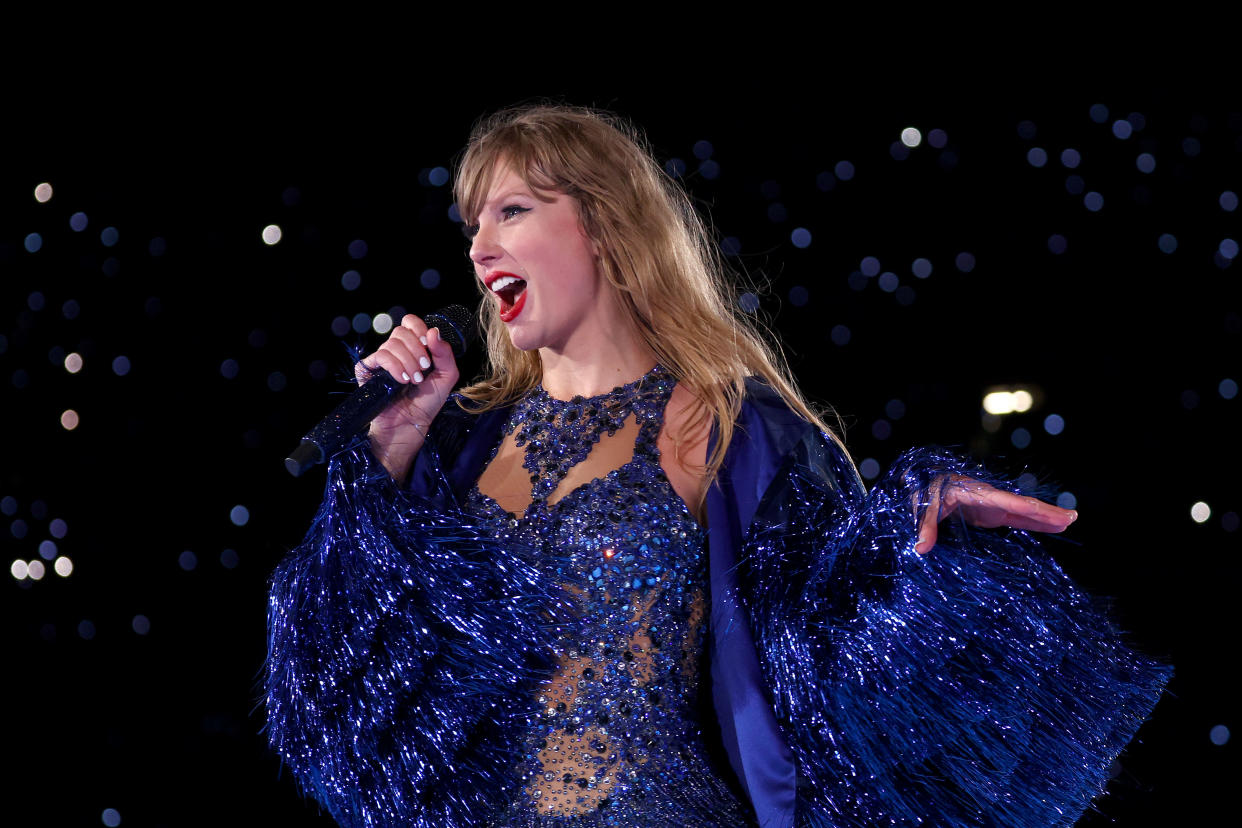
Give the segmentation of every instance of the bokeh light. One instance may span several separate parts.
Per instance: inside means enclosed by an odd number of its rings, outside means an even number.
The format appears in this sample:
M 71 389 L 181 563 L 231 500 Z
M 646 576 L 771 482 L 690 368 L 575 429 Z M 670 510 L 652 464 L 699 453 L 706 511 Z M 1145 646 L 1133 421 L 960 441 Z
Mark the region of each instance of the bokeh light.
M 80 425 L 80 418 L 78 412 L 72 409 L 67 409 L 60 415 L 60 424 L 65 430 L 70 431 L 74 430 Z
M 1202 501 L 1198 501 L 1192 505 L 1190 512 L 1192 519 L 1197 523 L 1202 524 L 1211 518 L 1211 510 L 1208 504 Z
M 51 199 L 53 195 L 53 189 L 50 183 L 43 182 L 37 185 L 34 190 L 34 196 L 36 201 L 40 203 L 45 203 Z
M 53 568 L 58 575 L 62 577 L 67 577 L 72 574 L 74 567 L 72 560 L 66 556 L 57 557 L 53 564 Z
M 922 133 L 916 128 L 912 127 L 908 127 L 902 130 L 900 138 L 902 144 L 910 148 L 914 148 L 919 146 L 922 140 Z
M 262 240 L 266 245 L 271 246 L 275 245 L 281 241 L 282 235 L 282 229 L 277 224 L 271 224 L 264 227 L 261 233 Z
M 64 360 L 64 369 L 71 374 L 75 374 L 81 371 L 83 367 L 83 360 L 80 354 L 74 352 L 67 354 Z
M 392 316 L 387 313 L 377 313 L 372 321 L 372 327 L 375 332 L 382 335 L 386 334 L 392 330 L 394 324 Z
M 230 511 L 230 521 L 237 526 L 243 526 L 247 524 L 250 517 L 250 513 L 247 507 L 239 504 L 233 507 Z
M 361 283 L 361 274 L 356 270 L 351 269 L 346 271 L 341 278 L 341 285 L 347 291 L 352 291 L 357 289 Z

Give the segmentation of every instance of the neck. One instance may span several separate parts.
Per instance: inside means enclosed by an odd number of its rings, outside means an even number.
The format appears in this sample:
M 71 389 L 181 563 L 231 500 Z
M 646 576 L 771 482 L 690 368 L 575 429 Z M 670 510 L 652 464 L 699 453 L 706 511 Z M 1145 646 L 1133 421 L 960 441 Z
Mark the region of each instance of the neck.
M 628 330 L 627 335 L 596 339 L 585 348 L 557 350 L 549 348 L 539 349 L 542 368 L 542 385 L 547 393 L 557 399 L 568 400 L 575 396 L 596 396 L 637 379 L 649 371 L 657 363 L 654 354 Z

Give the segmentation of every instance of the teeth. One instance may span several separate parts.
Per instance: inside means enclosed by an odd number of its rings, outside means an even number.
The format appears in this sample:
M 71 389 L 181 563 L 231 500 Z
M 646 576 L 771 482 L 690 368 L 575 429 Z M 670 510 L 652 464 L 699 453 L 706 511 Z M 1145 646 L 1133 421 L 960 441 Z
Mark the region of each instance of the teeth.
M 504 288 L 522 280 L 512 276 L 502 276 L 491 283 L 489 288 L 493 293 L 498 292 Z

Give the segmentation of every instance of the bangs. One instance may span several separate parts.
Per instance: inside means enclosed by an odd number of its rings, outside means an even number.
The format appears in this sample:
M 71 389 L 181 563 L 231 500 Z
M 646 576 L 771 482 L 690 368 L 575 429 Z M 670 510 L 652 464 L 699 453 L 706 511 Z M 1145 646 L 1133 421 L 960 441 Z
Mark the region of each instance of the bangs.
M 462 160 L 455 184 L 455 196 L 461 218 L 468 225 L 475 224 L 495 180 L 511 168 L 538 198 L 546 192 L 566 192 L 566 185 L 559 177 L 549 173 L 549 158 L 545 147 L 541 147 L 539 136 L 528 135 L 522 124 L 511 124 L 470 143 Z

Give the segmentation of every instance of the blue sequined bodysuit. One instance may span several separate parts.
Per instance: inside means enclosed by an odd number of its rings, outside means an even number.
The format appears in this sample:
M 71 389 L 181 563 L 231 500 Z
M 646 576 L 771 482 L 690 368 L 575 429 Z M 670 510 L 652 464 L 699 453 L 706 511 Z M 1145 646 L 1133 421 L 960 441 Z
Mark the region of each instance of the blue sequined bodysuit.
M 497 823 L 506 826 L 739 826 L 748 824 L 734 796 L 709 767 L 696 709 L 697 680 L 707 618 L 706 535 L 670 484 L 661 467 L 657 441 L 675 380 L 659 366 L 638 380 L 597 397 L 558 401 L 539 388 L 516 405 L 491 456 L 524 449 L 523 465 L 530 476 L 529 502 L 520 517 L 474 486 L 465 505 L 498 534 L 543 550 L 543 563 L 577 600 L 576 619 L 558 631 L 555 670 L 536 694 L 507 810 Z M 478 481 L 488 490 L 488 472 Z M 517 501 L 497 495 L 509 507 Z

